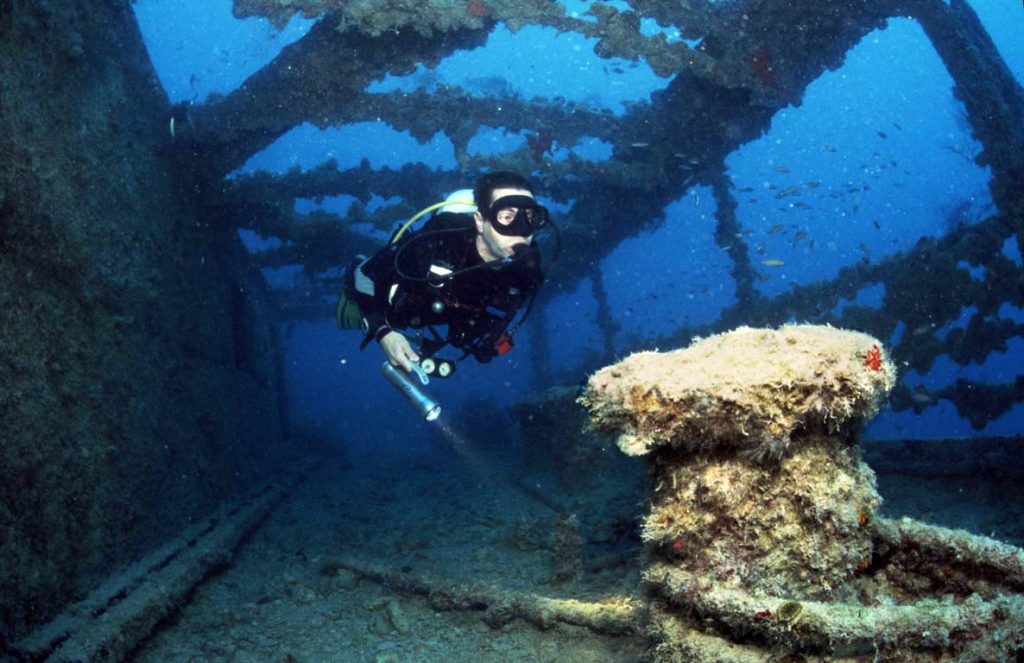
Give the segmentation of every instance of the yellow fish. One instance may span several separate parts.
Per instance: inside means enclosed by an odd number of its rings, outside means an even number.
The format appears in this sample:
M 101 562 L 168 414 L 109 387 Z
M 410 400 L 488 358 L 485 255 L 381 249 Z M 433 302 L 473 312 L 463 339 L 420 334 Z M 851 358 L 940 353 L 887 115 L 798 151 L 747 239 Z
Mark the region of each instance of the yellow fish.
M 761 260 L 761 264 L 771 267 L 777 267 L 782 266 L 785 264 L 783 260 L 777 259 L 765 259 Z

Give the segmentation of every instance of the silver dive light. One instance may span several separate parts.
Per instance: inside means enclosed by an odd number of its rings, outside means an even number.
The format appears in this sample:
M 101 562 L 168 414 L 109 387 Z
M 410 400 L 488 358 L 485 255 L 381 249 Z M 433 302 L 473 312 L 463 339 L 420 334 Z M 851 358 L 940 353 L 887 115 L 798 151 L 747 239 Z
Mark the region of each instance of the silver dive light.
M 392 366 L 389 362 L 385 361 L 380 369 L 384 376 L 400 393 L 404 395 L 422 416 L 428 421 L 434 421 L 439 417 L 441 410 L 440 404 L 429 396 L 422 388 L 413 381 L 412 377 L 403 371 Z

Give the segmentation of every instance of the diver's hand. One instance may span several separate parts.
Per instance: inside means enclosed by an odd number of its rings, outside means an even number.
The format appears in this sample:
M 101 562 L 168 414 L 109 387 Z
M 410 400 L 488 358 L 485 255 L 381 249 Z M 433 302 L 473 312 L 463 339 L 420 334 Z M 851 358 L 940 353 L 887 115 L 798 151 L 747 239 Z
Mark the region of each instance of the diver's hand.
M 413 349 L 407 338 L 400 333 L 392 330 L 380 338 L 379 343 L 389 362 L 393 366 L 400 367 L 407 372 L 411 371 L 412 362 L 419 362 L 419 357 Z

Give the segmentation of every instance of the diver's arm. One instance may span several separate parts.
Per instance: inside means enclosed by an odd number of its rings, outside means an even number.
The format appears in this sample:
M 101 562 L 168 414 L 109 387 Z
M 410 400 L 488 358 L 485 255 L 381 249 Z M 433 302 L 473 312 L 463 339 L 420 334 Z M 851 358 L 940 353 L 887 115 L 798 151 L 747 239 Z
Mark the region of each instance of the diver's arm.
M 361 271 L 373 284 L 373 292 L 364 309 L 368 326 L 364 346 L 372 339 L 378 342 L 391 365 L 410 371 L 411 362 L 418 362 L 419 358 L 408 339 L 397 330 L 407 326 L 409 321 L 419 313 L 409 304 L 418 299 L 410 296 L 412 290 L 422 285 L 405 279 L 396 264 L 400 251 L 405 268 L 426 273 L 426 268 L 416 269 L 420 263 L 429 264 L 429 254 L 432 250 L 432 242 L 420 240 L 417 244 L 403 248 L 410 238 L 398 244 L 389 245 L 380 251 L 362 266 Z
M 380 340 L 384 333 L 391 331 L 391 327 L 388 321 L 386 302 L 381 302 L 378 297 L 379 285 L 368 278 L 371 284 L 368 290 L 356 290 L 356 300 L 365 325 L 365 336 L 361 346 L 361 350 L 372 340 Z
M 361 301 L 360 305 L 367 323 L 367 332 L 363 347 L 371 340 L 381 341 L 384 336 L 398 327 L 404 327 L 403 318 L 394 306 L 400 285 L 399 278 L 394 265 L 396 245 L 389 245 L 373 256 L 361 266 L 361 272 L 372 284 L 372 292 Z

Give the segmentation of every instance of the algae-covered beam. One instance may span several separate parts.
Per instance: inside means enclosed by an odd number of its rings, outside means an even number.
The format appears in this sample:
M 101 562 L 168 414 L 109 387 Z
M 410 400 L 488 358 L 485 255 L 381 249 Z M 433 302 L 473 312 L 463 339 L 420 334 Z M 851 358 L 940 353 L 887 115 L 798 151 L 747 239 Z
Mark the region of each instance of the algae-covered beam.
M 318 282 L 302 282 L 289 289 L 274 289 L 275 304 L 277 309 L 277 322 L 287 324 L 299 321 L 314 323 L 320 323 L 331 317 L 334 313 L 335 305 L 341 286 L 340 281 L 336 283 Z
M 789 105 L 799 105 L 806 87 L 828 70 L 840 67 L 849 51 L 870 31 L 884 26 L 885 20 L 895 12 L 890 2 L 868 1 L 845 3 L 791 2 L 780 0 L 768 0 L 726 10 L 711 24 L 698 50 L 713 60 L 708 67 L 685 66 L 665 89 L 652 94 L 652 104 L 634 106 L 622 122 L 624 139 L 616 157 L 638 143 L 647 143 L 648 159 L 668 181 L 684 182 L 693 171 L 699 174 L 709 165 L 713 171 L 732 151 L 766 132 L 775 113 Z
M 628 3 L 632 9 L 621 10 L 604 3 L 594 3 L 585 11 L 586 16 L 566 15 L 563 4 L 549 0 L 492 0 L 472 2 L 385 0 L 373 3 L 338 0 L 234 0 L 236 16 L 262 15 L 282 27 L 295 13 L 314 18 L 329 13 L 338 29 L 356 31 L 375 37 L 392 32 L 413 32 L 428 37 L 458 29 L 476 30 L 499 21 L 514 31 L 528 25 L 548 26 L 562 32 L 574 32 L 596 40 L 596 55 L 646 61 L 658 75 L 667 77 L 685 70 L 728 87 L 760 87 L 772 67 L 785 79 L 787 69 L 803 66 L 799 58 L 773 58 L 787 49 L 806 50 L 806 45 L 825 43 L 848 28 L 864 24 L 864 19 L 891 16 L 891 2 L 875 0 L 829 4 L 777 0 L 716 5 L 707 1 L 667 2 L 660 0 L 641 0 Z M 665 33 L 642 31 L 641 19 L 652 18 L 667 29 Z M 755 53 L 764 56 L 751 72 L 746 61 Z M 695 49 L 677 36 L 705 42 Z M 765 51 L 766 40 L 772 40 L 772 46 Z
M 500 128 L 510 133 L 522 133 L 529 146 L 523 152 L 531 156 L 530 169 L 543 167 L 557 148 L 573 146 L 584 137 L 600 139 L 611 144 L 622 140 L 621 120 L 611 114 L 563 100 L 549 100 L 545 98 L 523 99 L 516 96 L 476 97 L 456 87 L 446 87 L 432 92 L 353 93 L 346 103 L 308 120 L 322 126 L 328 124 L 337 125 L 360 122 L 383 122 L 396 131 L 406 131 L 421 143 L 426 143 L 441 133 L 451 141 L 456 159 L 463 170 L 472 170 L 468 144 L 485 127 Z
M 826 69 L 840 66 L 847 52 L 872 29 L 879 27 L 893 10 L 889 2 L 863 2 L 839 6 L 802 3 L 762 2 L 734 16 L 723 16 L 701 46 L 717 63 L 710 69 L 685 68 L 664 90 L 653 93 L 651 105 L 634 105 L 620 122 L 620 139 L 614 142 L 613 156 L 607 169 L 601 164 L 601 176 L 594 178 L 598 193 L 607 188 L 609 180 L 616 185 L 617 199 L 573 210 L 573 218 L 596 229 L 588 251 L 573 263 L 560 265 L 559 271 L 566 286 L 586 276 L 589 264 L 610 252 L 620 241 L 662 215 L 665 206 L 694 184 L 711 183 L 726 155 L 766 132 L 775 113 L 789 104 L 798 104 L 805 88 Z M 737 278 L 739 294 L 753 294 L 748 271 L 738 266 Z M 628 164 L 627 176 L 614 178 L 619 164 Z M 767 29 L 775 20 L 786 27 Z
M 598 306 L 596 317 L 596 322 L 603 338 L 603 351 L 606 358 L 611 361 L 615 354 L 615 336 L 621 328 L 612 315 L 604 282 L 603 272 L 600 264 L 595 264 L 590 274 L 592 285 L 591 291 Z
M 291 116 L 270 133 L 276 133 L 302 119 L 337 122 L 380 116 L 397 129 L 407 129 L 421 140 L 442 129 L 453 139 L 464 170 L 479 163 L 464 158 L 465 145 L 483 123 L 533 132 L 536 146 L 532 155 L 525 149 L 515 161 L 531 157 L 542 173 L 550 167 L 545 153 L 557 136 L 560 145 L 584 134 L 612 140 L 616 154 L 609 167 L 585 166 L 582 175 L 600 186 L 609 181 L 627 203 L 605 206 L 574 210 L 572 216 L 585 222 L 599 242 L 577 265 L 560 264 L 568 283 L 582 277 L 595 256 L 607 253 L 622 239 L 659 216 L 666 205 L 692 182 L 701 180 L 705 163 L 720 163 L 725 154 L 765 131 L 775 110 L 798 100 L 804 87 L 826 68 L 840 63 L 847 49 L 879 22 L 884 12 L 867 2 L 842 10 L 805 7 L 799 13 L 782 3 L 762 3 L 745 15 L 721 15 L 709 32 L 702 51 L 720 60 L 712 66 L 688 69 L 648 106 L 634 107 L 623 120 L 604 118 L 584 110 L 516 100 L 470 100 L 456 91 L 420 92 L 407 96 L 361 94 L 370 77 L 362 63 L 344 65 L 358 70 L 345 78 L 345 103 L 324 104 L 320 81 L 306 82 L 307 76 L 290 72 L 317 68 L 299 61 L 300 55 L 323 68 L 329 59 L 319 41 L 330 42 L 336 56 L 364 38 L 366 26 L 348 28 L 342 34 L 318 25 L 301 43 L 310 43 L 292 58 L 287 52 L 238 92 L 215 106 L 225 108 L 265 97 L 258 87 L 273 93 L 262 105 Z M 767 50 L 761 40 L 772 39 L 771 32 L 746 28 L 763 24 L 781 12 L 795 24 L 792 37 Z M 373 48 L 380 51 L 423 50 L 425 37 L 403 38 L 384 31 L 372 43 Z M 302 90 L 302 98 L 292 105 L 279 79 L 268 70 L 288 71 L 287 82 Z M 276 6 L 294 12 L 293 3 L 263 3 L 266 12 Z M 660 207 L 637 201 L 655 191 Z M 496 18 L 516 9 L 490 6 Z M 451 48 L 466 47 L 457 36 L 445 41 Z M 320 22 L 338 27 L 339 19 L 332 15 Z M 721 38 L 726 32 L 737 37 L 734 45 Z M 519 13 L 516 20 L 525 21 L 529 12 Z M 350 16 L 347 27 L 361 22 Z M 360 59 L 375 59 L 360 52 Z
M 998 216 L 960 228 L 940 239 L 924 238 L 911 250 L 871 264 L 865 261 L 840 269 L 835 279 L 793 287 L 791 292 L 772 298 L 757 297 L 752 307 L 732 306 L 713 324 L 680 329 L 665 337 L 653 339 L 650 344 L 662 347 L 680 347 L 695 337 L 703 337 L 741 324 L 778 325 L 795 318 L 867 331 L 881 338 L 891 338 L 900 323 L 904 330 L 892 353 L 896 361 L 924 375 L 939 356 L 946 354 L 958 364 L 982 363 L 994 352 L 1005 352 L 1007 340 L 1021 337 L 1024 326 L 997 316 L 1001 303 L 1018 301 L 1024 289 L 1024 273 L 999 249 L 1013 233 L 1012 223 L 1004 216 Z M 962 380 L 934 390 L 900 383 L 891 395 L 890 406 L 895 412 L 913 408 L 917 414 L 945 399 L 953 403 L 959 414 L 980 429 L 1024 399 L 1024 377 L 1003 384 L 985 385 Z M 838 315 L 832 313 L 841 300 L 854 300 L 862 288 L 883 284 L 886 293 L 880 308 L 848 306 Z M 952 328 L 943 336 L 938 332 L 958 319 L 965 308 L 971 307 L 979 309 L 964 328 Z M 988 276 L 984 281 L 975 280 L 963 263 L 984 268 Z
M 624 118 L 604 118 L 586 109 L 570 108 L 568 104 L 513 99 L 470 99 L 463 92 L 445 87 L 433 93 L 369 95 L 359 85 L 349 85 L 347 103 L 302 114 L 318 122 L 347 122 L 379 116 L 397 129 L 409 131 L 421 141 L 443 130 L 452 140 L 462 170 L 469 172 L 504 164 L 507 167 L 541 174 L 544 185 L 553 189 L 568 173 L 580 176 L 599 191 L 611 190 L 616 195 L 598 196 L 595 204 L 574 206 L 568 223 L 567 244 L 590 246 L 559 265 L 556 287 L 567 287 L 586 275 L 590 264 L 612 250 L 622 239 L 660 216 L 665 205 L 695 183 L 709 183 L 726 153 L 766 132 L 773 114 L 790 103 L 799 103 L 805 87 L 827 69 L 838 67 L 852 45 L 896 12 L 891 2 L 865 1 L 832 5 L 776 0 L 748 3 L 739 10 L 715 9 L 704 25 L 701 57 L 711 60 L 688 62 L 668 88 L 652 96 L 652 104 L 633 106 Z M 395 41 L 387 30 L 376 32 L 365 21 L 398 21 L 394 27 L 401 33 L 434 34 L 435 28 L 424 31 L 418 21 L 438 21 L 445 11 L 463 11 L 467 7 L 449 8 L 437 16 L 402 15 L 398 5 L 388 5 L 389 18 L 358 14 L 361 10 L 346 3 L 346 24 L 334 15 L 322 21 L 343 24 L 353 41 L 362 34 L 378 34 L 380 39 Z M 503 126 L 534 138 L 530 148 L 486 159 L 467 154 L 466 146 L 480 126 Z M 613 158 L 607 163 L 556 162 L 548 158 L 549 148 L 592 134 L 613 144 Z M 502 13 L 518 11 L 505 3 L 485 3 L 486 17 L 471 17 L 465 22 L 455 21 L 447 26 L 478 26 L 487 30 L 491 18 L 511 21 L 516 26 L 549 20 L 544 3 L 522 10 L 513 18 Z M 673 9 L 658 2 L 636 3 L 644 12 L 670 24 L 664 13 Z M 300 3 L 256 2 L 267 11 L 294 12 Z M 750 274 L 739 268 L 737 280 L 740 294 L 754 292 L 748 283 Z M 639 31 L 639 23 L 632 18 L 614 17 L 616 30 L 624 31 L 627 24 Z M 707 7 L 687 7 L 686 11 L 707 11 Z M 611 206 L 601 204 L 611 198 L 617 198 Z
M 979 165 L 991 167 L 993 175 L 991 187 L 994 202 L 1000 211 L 1017 219 L 1017 233 L 1024 231 L 1024 112 L 1024 90 L 1007 66 L 975 12 L 965 0 L 906 0 L 906 9 L 921 25 L 954 81 L 954 93 L 963 103 L 976 137 L 984 146 L 977 158 Z
M 9 644 L 20 660 L 64 662 L 83 661 L 100 662 L 125 660 L 138 645 L 153 632 L 159 622 L 178 610 L 196 586 L 216 571 L 230 565 L 234 552 L 246 538 L 287 495 L 286 487 L 270 484 L 247 499 L 225 506 L 222 512 L 185 531 L 180 538 L 172 541 L 125 570 L 114 575 L 84 599 L 24 639 Z
M 447 86 L 432 92 L 417 90 L 413 92 L 363 93 L 352 91 L 345 104 L 321 111 L 317 115 L 301 118 L 319 126 L 338 125 L 362 122 L 383 122 L 396 131 L 406 131 L 421 143 L 425 143 L 442 133 L 453 143 L 455 157 L 464 168 L 468 154 L 468 143 L 485 127 L 497 127 L 511 133 L 522 133 L 528 137 L 535 167 L 549 157 L 556 147 L 571 147 L 584 136 L 611 142 L 621 140 L 621 120 L 611 114 L 560 99 L 550 100 L 543 98 L 526 99 L 508 95 L 483 98 L 472 95 L 454 86 Z
M 358 245 L 361 252 L 370 244 L 383 244 L 384 238 L 374 239 L 363 233 L 353 232 L 350 225 L 363 225 L 382 232 L 390 232 L 417 210 L 414 206 L 402 202 L 379 208 L 369 213 L 359 199 L 352 203 L 343 216 L 319 209 L 304 214 L 294 211 L 293 200 L 274 202 L 259 200 L 250 201 L 244 198 L 244 191 L 235 200 L 208 205 L 205 209 L 208 218 L 218 224 L 240 229 L 252 230 L 263 239 L 274 238 L 286 245 L 297 244 L 292 252 L 297 258 L 303 254 L 305 243 L 326 241 L 329 247 Z M 335 264 L 340 266 L 352 255 L 340 252 L 335 258 Z M 246 192 L 256 192 L 255 187 L 246 186 Z M 262 181 L 263 177 L 257 177 L 254 182 Z M 270 192 L 268 196 L 275 196 L 278 192 Z
M 752 0 L 723 7 L 719 19 L 711 23 L 700 48 L 716 60 L 713 80 L 725 88 L 743 87 L 751 92 L 754 105 L 799 104 L 807 85 L 828 70 L 841 67 L 848 52 L 872 30 L 884 28 L 886 20 L 897 12 L 891 0 L 853 0 L 836 3 L 813 0 Z
M 237 17 L 263 16 L 281 29 L 296 13 L 312 19 L 327 14 L 334 16 L 339 29 L 356 30 L 371 36 L 377 36 L 396 31 L 416 32 L 427 37 L 457 29 L 479 29 L 484 22 L 502 19 L 513 28 L 543 20 L 550 20 L 565 16 L 564 6 L 552 0 L 487 0 L 476 3 L 462 0 L 421 0 L 413 3 L 408 0 L 375 0 L 371 1 L 331 0 L 233 0 L 233 12 Z
M 340 262 L 346 262 L 358 254 L 369 255 L 382 246 L 383 242 L 349 233 L 331 232 L 329 223 L 311 229 L 297 242 L 254 253 L 252 257 L 253 263 L 260 268 L 273 269 L 294 266 L 301 266 L 306 274 L 312 277 L 338 267 Z M 345 260 L 339 261 L 339 256 Z
M 207 219 L 217 224 L 239 229 L 253 230 L 262 238 L 276 238 L 286 242 L 290 234 L 295 213 L 284 207 L 276 204 L 256 201 L 251 203 L 241 202 L 230 204 L 209 204 L 205 209 Z
M 723 12 L 711 22 L 702 47 L 689 53 L 665 73 L 689 72 L 681 93 L 660 100 L 660 105 L 674 116 L 670 126 L 650 122 L 643 114 L 631 114 L 618 134 L 627 145 L 645 142 L 654 145 L 654 159 L 675 167 L 674 158 L 693 159 L 712 155 L 719 157 L 767 128 L 765 117 L 743 118 L 749 104 L 768 107 L 770 112 L 798 101 L 803 89 L 826 68 L 839 65 L 848 49 L 886 17 L 885 4 L 864 2 L 836 9 L 768 1 L 739 13 Z M 515 100 L 490 101 L 485 114 L 473 113 L 473 103 L 455 97 L 456 104 L 469 103 L 460 113 L 423 111 L 437 104 L 448 104 L 445 91 L 390 103 L 385 97 L 351 97 L 383 71 L 355 60 L 345 66 L 361 70 L 344 77 L 345 103 L 311 104 L 305 97 L 325 86 L 310 85 L 298 71 L 307 67 L 280 59 L 266 69 L 287 69 L 290 82 L 301 83 L 303 98 L 288 106 L 288 112 L 315 123 L 341 123 L 377 113 L 398 128 L 409 127 L 414 135 L 431 135 L 443 127 L 459 148 L 485 121 L 518 130 L 532 125 L 556 132 L 583 125 L 585 115 L 574 111 L 573 119 L 540 103 L 517 111 Z M 438 3 L 423 12 L 405 7 L 376 8 L 372 17 L 350 3 L 338 4 L 318 2 L 304 8 L 300 3 L 264 1 L 241 4 L 248 11 L 270 16 L 302 10 L 314 14 L 334 7 L 339 13 L 325 17 L 321 23 L 345 28 L 348 41 L 357 42 L 367 34 L 378 35 L 374 41 L 400 42 L 392 45 L 376 45 L 377 49 L 424 51 L 425 45 L 393 37 L 391 33 L 433 34 L 435 30 L 476 30 L 476 37 L 491 25 L 479 17 L 465 17 L 466 6 Z M 554 2 L 512 3 L 488 2 L 486 16 L 519 25 L 533 21 L 542 23 L 563 12 Z M 597 34 L 606 40 L 626 32 L 641 40 L 639 18 L 631 12 L 620 13 L 605 7 L 591 9 L 598 19 Z M 696 150 L 691 137 L 707 135 L 712 144 Z M 311 40 L 308 50 L 318 54 L 314 31 L 299 43 Z M 351 44 L 333 45 L 335 53 L 349 53 Z M 471 44 L 456 45 L 460 32 L 445 42 L 461 49 Z M 279 108 L 279 100 L 267 98 L 267 107 Z M 372 62 L 380 59 L 360 52 L 360 58 Z M 252 83 L 249 95 L 263 98 Z M 694 94 L 694 86 L 707 88 L 706 94 Z M 772 26 L 776 23 L 784 24 L 783 36 Z M 669 179 L 678 168 L 667 168 Z M 606 131 L 590 132 L 606 138 Z M 734 109 L 722 116 L 722 107 Z M 573 137 L 559 136 L 563 144 Z M 391 70 L 400 70 L 404 59 Z M 528 119 L 516 122 L 516 114 Z M 677 131 L 683 123 L 687 131 Z
M 906 330 L 893 350 L 894 358 L 923 373 L 927 372 L 937 356 L 948 352 L 957 362 L 982 361 L 992 352 L 1005 349 L 1005 341 L 1017 334 L 1018 327 L 999 320 L 987 319 L 995 315 L 1002 302 L 1017 301 L 1024 290 L 1024 274 L 999 249 L 1013 233 L 1012 223 L 1006 216 L 995 216 L 972 225 L 963 227 L 939 239 L 924 238 L 912 249 L 874 263 L 863 261 L 840 269 L 835 278 L 805 285 L 794 285 L 790 292 L 771 298 L 759 298 L 751 309 L 732 306 L 713 324 L 697 328 L 682 328 L 654 343 L 663 347 L 677 347 L 695 336 L 703 336 L 742 324 L 777 325 L 793 318 L 861 329 L 888 339 L 901 321 Z M 836 316 L 832 312 L 842 299 L 853 300 L 861 289 L 876 284 L 884 284 L 886 293 L 880 310 L 848 306 L 842 315 Z M 965 330 L 953 330 L 941 341 L 935 336 L 936 331 L 959 318 L 964 307 L 978 306 L 980 316 Z M 999 277 L 977 281 L 961 263 L 983 267 L 987 273 Z
M 739 222 L 736 215 L 737 202 L 731 192 L 732 186 L 731 178 L 724 172 L 724 166 L 711 180 L 716 205 L 715 212 L 717 223 L 715 233 L 715 241 L 720 250 L 727 251 L 733 262 L 732 275 L 736 285 L 737 309 L 748 310 L 758 295 L 753 284 L 755 275 L 751 266 L 748 248 L 744 241 Z
M 859 656 L 890 652 L 905 656 L 938 657 L 939 653 L 962 652 L 971 648 L 973 642 L 987 635 L 992 651 L 1013 651 L 1013 639 L 1024 636 L 1024 600 L 1018 595 L 998 596 L 988 601 L 976 594 L 959 604 L 924 601 L 908 605 L 884 605 L 868 606 L 816 601 L 794 601 L 772 596 L 756 596 L 741 590 L 703 582 L 690 574 L 665 564 L 659 564 L 645 572 L 645 579 L 656 586 L 661 594 L 671 601 L 692 610 L 706 623 L 717 624 L 728 632 L 746 635 L 744 641 L 755 642 L 760 639 L 786 648 L 842 656 Z M 988 660 L 969 657 L 957 660 Z M 1003 638 L 991 635 L 1002 631 Z
M 527 318 L 527 322 L 531 339 L 530 348 L 531 365 L 532 369 L 531 381 L 534 388 L 538 388 L 550 384 L 551 367 L 550 339 L 546 317 L 541 306 L 537 306 L 538 310 Z
M 598 633 L 621 636 L 634 636 L 642 633 L 641 622 L 644 607 L 642 602 L 630 596 L 613 597 L 600 601 L 587 601 L 550 597 L 475 583 L 471 584 L 418 576 L 383 566 L 350 558 L 337 560 L 337 565 L 361 576 L 382 584 L 394 591 L 402 594 L 427 598 L 434 609 L 439 611 L 466 610 L 483 613 L 483 619 L 491 626 L 498 627 L 517 619 L 545 630 L 561 623 L 584 627 Z
M 280 175 L 262 171 L 236 177 L 224 183 L 224 190 L 211 207 L 233 207 L 247 205 L 275 205 L 290 209 L 296 199 L 320 199 L 335 196 L 348 195 L 367 205 L 375 196 L 384 199 L 401 198 L 413 206 L 422 206 L 442 200 L 455 190 L 471 188 L 477 173 L 501 168 L 530 173 L 540 196 L 565 204 L 585 195 L 603 180 L 627 182 L 636 178 L 639 167 L 622 164 L 597 165 L 572 156 L 562 161 L 537 163 L 527 150 L 515 150 L 496 157 L 471 158 L 469 168 L 448 170 L 434 169 L 422 164 L 407 164 L 396 170 L 388 168 L 374 169 L 365 161 L 358 167 L 339 170 L 335 161 L 330 160 L 310 170 L 302 171 L 296 168 Z
M 998 419 L 1024 400 L 1024 375 L 1018 375 L 1014 381 L 1002 384 L 989 384 L 959 379 L 952 385 L 937 390 L 932 394 L 928 394 L 928 405 L 932 405 L 943 399 L 951 401 L 955 407 L 958 415 L 968 420 L 974 429 L 981 430 L 992 421 Z M 911 396 L 912 403 L 919 406 L 918 400 L 914 396 L 922 392 L 914 392 Z M 897 404 L 893 404 L 893 409 L 897 411 Z
M 676 28 L 686 39 L 695 40 L 702 38 L 709 30 L 715 21 L 720 20 L 719 15 L 723 8 L 711 0 L 625 0 L 627 4 L 641 17 L 654 19 L 661 27 Z
M 563 100 L 541 98 L 529 99 L 506 95 L 483 98 L 471 95 L 456 87 L 447 87 L 431 92 L 420 90 L 411 93 L 365 94 L 364 118 L 349 117 L 348 122 L 356 119 L 381 118 L 397 130 L 407 130 L 415 137 L 424 142 L 442 131 L 454 144 L 456 157 L 461 161 L 466 154 L 469 141 L 479 132 L 482 126 L 502 128 L 509 132 L 527 132 L 535 135 L 533 146 L 538 162 L 557 145 L 571 146 L 584 136 L 596 137 L 609 142 L 617 140 L 621 131 L 620 120 L 611 114 Z
M 731 642 L 724 638 L 700 632 L 682 610 L 678 613 L 666 608 L 652 610 L 647 633 L 657 642 L 651 650 L 652 660 L 659 661 L 684 661 L 688 663 L 721 663 L 725 661 L 732 663 L 779 663 L 788 660 L 782 656 L 769 653 L 753 644 L 743 645 Z M 800 662 L 803 657 L 791 656 L 789 660 L 795 663 Z M 833 663 L 849 663 L 846 661 L 836 661 Z
M 1019 548 L 963 532 L 934 527 L 908 519 L 897 521 L 879 519 L 875 531 L 876 549 L 892 563 L 896 560 L 922 582 L 916 573 L 934 578 L 930 581 L 941 587 L 952 582 L 964 582 L 965 601 L 950 602 L 926 601 L 915 604 L 862 606 L 811 601 L 797 602 L 778 597 L 758 596 L 712 584 L 665 563 L 650 568 L 646 575 L 671 602 L 693 606 L 700 617 L 728 627 L 733 633 L 745 633 L 750 643 L 762 639 L 787 646 L 846 653 L 874 651 L 877 642 L 887 650 L 916 650 L 920 652 L 948 649 L 965 652 L 980 643 L 982 632 L 1008 628 L 993 644 L 996 651 L 1012 632 L 1020 636 L 1024 602 L 1019 595 L 997 595 L 1001 591 L 1020 592 L 1024 587 L 1024 556 Z M 964 654 L 964 660 L 984 660 Z
M 431 65 L 452 52 L 482 45 L 488 31 L 463 29 L 427 38 L 412 31 L 388 32 L 374 38 L 356 30 L 338 30 L 336 21 L 328 16 L 320 20 L 300 41 L 284 48 L 277 58 L 246 80 L 240 88 L 225 97 L 192 109 L 188 123 L 181 123 L 182 133 L 177 143 L 179 158 L 210 179 L 215 180 L 240 166 L 248 157 L 264 148 L 291 128 L 307 121 L 320 125 L 328 124 L 375 80 L 388 73 L 399 74 L 411 72 L 420 63 Z
M 979 582 L 965 591 L 992 592 L 991 583 L 997 584 L 1019 593 L 1024 593 L 1024 551 L 1017 547 L 988 538 L 974 535 L 962 530 L 951 530 L 926 524 L 907 518 L 897 520 L 879 519 L 875 529 L 876 547 L 888 554 L 884 549 L 890 549 L 917 558 L 923 572 L 939 571 L 943 565 L 953 565 L 966 581 L 967 576 L 979 578 Z
M 490 0 L 473 2 L 442 0 L 427 0 L 413 3 L 406 0 L 383 0 L 375 2 L 350 2 L 346 0 L 234 0 L 235 15 L 243 16 L 260 15 L 268 18 L 281 28 L 296 13 L 312 18 L 331 12 L 342 29 L 354 29 L 375 37 L 391 31 L 411 31 L 427 36 L 459 29 L 478 29 L 486 23 L 501 21 L 513 32 L 527 25 L 545 26 L 561 32 L 575 32 L 596 40 L 595 53 L 606 58 L 646 59 L 658 75 L 668 76 L 685 66 L 699 63 L 706 66 L 707 57 L 680 41 L 669 41 L 663 34 L 647 35 L 640 32 L 640 15 L 633 11 L 620 11 L 603 3 L 594 3 L 585 12 L 586 16 L 567 15 L 563 4 L 550 0 Z M 703 11 L 689 11 L 682 14 L 686 26 L 682 32 L 692 37 L 698 36 L 708 19 Z
M 257 266 L 267 268 L 281 267 L 291 265 L 301 265 L 309 276 L 313 276 L 344 264 L 358 253 L 371 254 L 384 244 L 385 240 L 350 231 L 346 222 L 336 215 L 319 210 L 306 215 L 293 214 L 286 235 L 279 236 L 283 243 L 272 248 L 255 252 L 252 259 Z
M 676 196 L 676 191 L 663 187 L 644 190 L 639 182 L 634 189 L 599 183 L 590 193 L 576 200 L 562 233 L 563 250 L 547 284 L 550 289 L 557 292 L 569 290 L 592 271 L 593 265 L 628 238 L 635 236 L 637 232 L 663 218 L 665 208 Z
M 264 239 L 274 238 L 279 243 L 271 248 L 253 250 L 252 262 L 259 267 L 274 268 L 292 265 L 301 265 L 307 275 L 313 276 L 342 265 L 357 253 L 370 254 L 385 242 L 364 233 L 353 232 L 349 226 L 350 221 L 330 212 L 315 210 L 308 214 L 300 214 L 278 205 L 263 203 L 240 203 L 235 205 L 223 205 L 207 208 L 208 216 L 217 223 L 241 229 L 251 230 Z
M 367 205 L 375 196 L 385 199 L 399 197 L 412 201 L 434 200 L 442 192 L 449 192 L 466 186 L 464 175 L 454 170 L 433 169 L 423 164 L 407 164 L 398 169 L 385 168 L 373 169 L 366 160 L 356 167 L 340 170 L 336 161 L 330 160 L 308 171 L 302 171 L 296 167 L 284 174 L 278 175 L 263 171 L 237 177 L 225 183 L 225 190 L 221 198 L 228 204 L 252 204 L 257 202 L 290 206 L 296 198 L 317 199 L 342 195 L 352 196 Z

